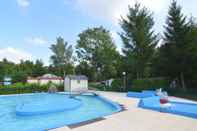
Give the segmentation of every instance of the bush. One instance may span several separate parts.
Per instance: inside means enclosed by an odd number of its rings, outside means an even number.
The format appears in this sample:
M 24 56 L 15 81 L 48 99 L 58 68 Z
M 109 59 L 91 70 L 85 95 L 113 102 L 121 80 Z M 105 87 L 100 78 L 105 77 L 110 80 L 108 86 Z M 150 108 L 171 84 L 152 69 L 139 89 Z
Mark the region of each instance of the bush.
M 139 92 L 143 90 L 155 90 L 161 88 L 165 89 L 166 91 L 168 88 L 169 84 L 169 80 L 168 80 L 164 78 L 150 78 L 148 79 L 140 79 L 134 80 L 132 81 L 132 85 L 131 87 L 127 87 L 127 90 L 130 91 L 137 91 Z M 123 80 L 121 79 L 115 79 L 112 83 L 112 85 L 110 86 L 106 86 L 102 84 L 98 83 L 89 83 L 89 87 L 91 87 L 101 91 L 115 91 L 119 92 L 122 91 L 123 84 Z
M 27 93 L 42 92 L 47 92 L 48 90 L 49 84 L 43 85 L 36 84 L 22 83 L 16 83 L 16 84 L 4 86 L 1 85 L 0 88 L 0 92 L 1 96 L 3 94 L 20 94 Z M 59 91 L 63 91 L 64 89 L 64 88 L 63 84 L 59 85 L 56 85 L 58 90 Z
M 163 78 L 150 78 L 146 79 L 139 79 L 133 80 L 132 87 L 131 87 L 127 90 L 132 91 L 136 91 L 149 90 L 153 90 L 161 88 L 168 88 L 169 84 L 169 81 L 167 79 Z
M 112 91 L 121 91 L 123 86 L 123 80 L 121 79 L 117 79 L 113 80 L 111 87 L 108 88 Z

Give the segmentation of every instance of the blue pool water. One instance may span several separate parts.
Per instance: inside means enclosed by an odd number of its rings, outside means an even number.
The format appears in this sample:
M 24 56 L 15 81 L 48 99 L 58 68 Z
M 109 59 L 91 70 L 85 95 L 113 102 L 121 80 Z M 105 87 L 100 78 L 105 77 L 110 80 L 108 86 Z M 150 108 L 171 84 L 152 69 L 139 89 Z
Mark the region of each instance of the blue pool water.
M 24 104 L 31 105 L 32 107 L 31 103 L 35 103 L 39 106 L 38 107 L 42 108 L 45 106 L 41 106 L 41 100 L 45 105 L 50 105 L 50 103 L 54 104 L 54 108 L 60 107 L 62 107 L 57 104 L 62 104 L 61 101 L 65 99 L 68 99 L 68 95 L 58 94 L 53 94 L 39 93 L 35 94 L 23 95 L 14 96 L 16 95 L 10 96 L 0 96 L 0 130 L 3 131 L 40 131 L 44 130 L 58 127 L 66 125 L 73 124 L 97 118 L 102 116 L 109 115 L 116 112 L 120 111 L 121 109 L 119 105 L 99 96 L 77 96 L 76 98 L 82 102 L 82 105 L 77 108 L 70 110 L 60 111 L 48 113 L 49 114 L 33 115 L 25 116 L 21 115 L 17 115 L 16 112 L 17 106 Z

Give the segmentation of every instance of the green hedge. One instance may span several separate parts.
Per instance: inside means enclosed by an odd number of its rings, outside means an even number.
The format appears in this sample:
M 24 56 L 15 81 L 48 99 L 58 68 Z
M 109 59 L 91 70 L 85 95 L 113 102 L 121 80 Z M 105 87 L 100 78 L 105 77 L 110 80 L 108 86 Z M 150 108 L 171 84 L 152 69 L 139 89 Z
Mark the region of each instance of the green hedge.
M 49 87 L 49 84 L 43 85 L 35 84 L 21 83 L 17 83 L 15 84 L 6 86 L 2 86 L 1 84 L 0 89 L 0 95 L 9 94 L 20 94 L 27 93 L 42 92 L 47 92 Z M 64 87 L 63 84 L 61 85 L 56 85 L 58 89 L 58 91 L 63 91 Z
M 122 91 L 123 84 L 123 80 L 121 79 L 115 79 L 115 81 L 114 79 L 110 88 L 109 86 L 109 90 L 112 91 Z
M 132 81 L 132 86 L 128 86 L 127 89 L 127 91 L 139 91 L 139 92 L 143 90 L 153 90 L 161 88 L 166 89 L 169 87 L 169 80 L 164 78 L 151 78 L 147 79 L 137 79 Z M 121 79 L 116 79 L 111 83 L 113 84 L 109 87 L 102 84 L 96 83 L 90 83 L 89 86 L 90 87 L 94 88 L 98 90 L 105 91 L 103 90 L 108 91 L 115 91 L 119 92 L 122 91 L 123 84 L 123 80 Z
M 150 78 L 146 79 L 139 79 L 133 80 L 132 85 L 130 88 L 127 89 L 130 91 L 136 91 L 149 90 L 153 90 L 161 88 L 168 88 L 169 86 L 169 81 L 167 79 L 163 78 Z

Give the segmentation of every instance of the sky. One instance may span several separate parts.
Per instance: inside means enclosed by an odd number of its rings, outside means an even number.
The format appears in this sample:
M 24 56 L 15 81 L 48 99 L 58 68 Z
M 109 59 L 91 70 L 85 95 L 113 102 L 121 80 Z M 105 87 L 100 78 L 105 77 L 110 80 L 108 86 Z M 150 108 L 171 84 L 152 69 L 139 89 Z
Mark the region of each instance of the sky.
M 155 22 L 154 28 L 156 32 L 162 34 L 163 28 L 167 14 L 169 5 L 171 0 L 0 0 L 0 11 L 0 60 L 6 58 L 10 61 L 17 63 L 19 63 L 21 59 L 24 60 L 30 60 L 34 61 L 41 58 L 45 65 L 51 64 L 49 58 L 52 53 L 49 48 L 51 44 L 54 44 L 58 36 L 62 36 L 68 43 L 74 46 L 76 45 L 76 41 L 79 33 L 88 28 L 102 26 L 109 30 L 118 50 L 121 51 L 122 43 L 118 34 L 122 31 L 119 25 L 120 16 L 125 16 L 127 13 L 128 5 L 133 6 L 136 1 L 147 7 L 153 14 Z M 191 16 L 197 17 L 197 7 L 196 9 L 197 1 L 195 0 L 177 0 L 179 4 L 183 7 L 183 13 L 189 17 Z

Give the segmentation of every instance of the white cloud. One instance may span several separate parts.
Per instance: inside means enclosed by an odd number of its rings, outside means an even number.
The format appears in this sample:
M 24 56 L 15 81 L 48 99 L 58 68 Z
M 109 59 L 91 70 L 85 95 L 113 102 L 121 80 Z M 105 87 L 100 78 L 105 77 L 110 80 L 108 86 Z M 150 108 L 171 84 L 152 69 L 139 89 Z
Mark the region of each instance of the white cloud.
M 118 23 L 118 19 L 119 20 L 121 15 L 123 16 L 127 14 L 128 9 L 128 5 L 133 6 L 136 1 L 141 3 L 152 11 L 156 12 L 157 13 L 161 12 L 161 11 L 165 6 L 167 2 L 165 1 L 167 0 L 76 0 L 76 6 L 85 13 L 92 16 L 100 17 L 106 19 L 112 20 L 113 22 Z
M 19 7 L 26 8 L 30 6 L 30 0 L 17 0 L 17 3 Z
M 116 48 L 118 52 L 119 50 L 120 54 L 122 49 L 122 45 L 121 41 L 120 43 L 121 39 L 118 33 L 114 30 L 112 30 L 111 32 L 110 30 L 111 36 L 112 38 L 115 43 L 117 48 Z M 117 43 L 118 43 L 118 44 L 117 45 Z
M 11 47 L 6 47 L 8 48 L 4 48 L 0 49 L 0 60 L 4 59 L 4 58 L 8 59 L 8 60 L 13 62 L 15 63 L 19 63 L 21 59 L 22 60 L 32 60 L 32 55 L 30 53 L 23 51 L 22 50 Z
M 44 45 L 48 44 L 48 41 L 45 39 L 41 37 L 33 37 L 29 38 L 26 38 L 25 41 L 27 43 L 35 45 Z

